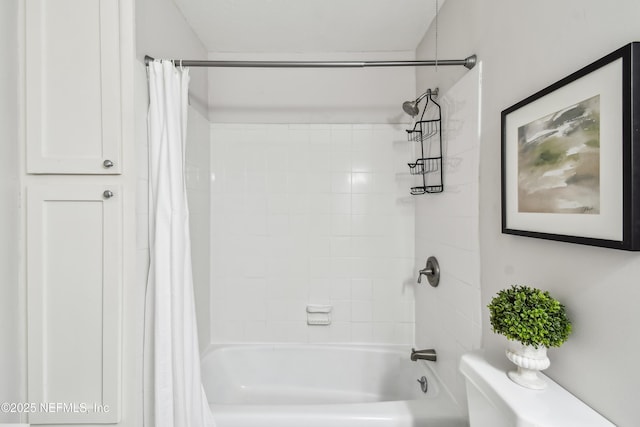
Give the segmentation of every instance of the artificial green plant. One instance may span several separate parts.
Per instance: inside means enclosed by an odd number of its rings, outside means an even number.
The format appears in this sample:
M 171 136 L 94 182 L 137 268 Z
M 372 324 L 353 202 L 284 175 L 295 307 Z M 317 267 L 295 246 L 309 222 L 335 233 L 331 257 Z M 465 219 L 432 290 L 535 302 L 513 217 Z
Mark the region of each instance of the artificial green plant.
M 566 341 L 572 330 L 572 325 L 566 314 L 564 306 L 557 300 L 550 296 L 549 292 L 521 285 L 515 285 L 510 288 L 499 291 L 488 306 L 490 313 L 490 322 L 494 332 L 504 335 L 510 340 L 518 341 L 525 345 L 530 345 L 536 348 L 541 346 L 548 347 L 558 347 Z

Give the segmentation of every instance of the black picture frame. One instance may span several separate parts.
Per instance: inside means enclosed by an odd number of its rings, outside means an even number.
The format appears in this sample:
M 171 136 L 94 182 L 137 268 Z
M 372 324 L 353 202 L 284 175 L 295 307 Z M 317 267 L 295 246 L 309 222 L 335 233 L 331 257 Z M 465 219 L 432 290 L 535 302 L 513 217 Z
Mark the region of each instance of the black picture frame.
M 502 111 L 501 116 L 501 169 L 502 233 L 507 234 L 632 251 L 640 251 L 640 42 L 633 42 L 626 45 Z

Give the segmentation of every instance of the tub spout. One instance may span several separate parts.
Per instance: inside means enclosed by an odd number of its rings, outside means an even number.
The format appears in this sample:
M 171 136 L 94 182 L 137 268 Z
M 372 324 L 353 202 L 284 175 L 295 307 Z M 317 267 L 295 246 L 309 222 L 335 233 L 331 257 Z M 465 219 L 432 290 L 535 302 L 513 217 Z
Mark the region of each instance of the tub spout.
M 416 361 L 419 359 L 431 361 L 436 362 L 437 358 L 436 350 L 434 349 L 414 350 L 416 349 L 412 348 L 411 355 L 410 357 L 412 361 Z

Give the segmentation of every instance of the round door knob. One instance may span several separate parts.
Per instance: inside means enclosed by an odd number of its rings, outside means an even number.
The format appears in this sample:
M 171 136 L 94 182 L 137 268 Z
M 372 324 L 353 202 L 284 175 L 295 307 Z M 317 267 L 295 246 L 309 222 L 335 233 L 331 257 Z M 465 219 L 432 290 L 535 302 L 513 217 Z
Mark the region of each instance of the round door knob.
M 104 168 L 110 168 L 114 166 L 114 163 L 110 160 L 106 159 L 108 160 L 104 160 L 103 163 Z
M 106 199 L 108 199 L 114 196 L 114 193 L 110 190 L 105 190 L 103 193 L 103 197 Z

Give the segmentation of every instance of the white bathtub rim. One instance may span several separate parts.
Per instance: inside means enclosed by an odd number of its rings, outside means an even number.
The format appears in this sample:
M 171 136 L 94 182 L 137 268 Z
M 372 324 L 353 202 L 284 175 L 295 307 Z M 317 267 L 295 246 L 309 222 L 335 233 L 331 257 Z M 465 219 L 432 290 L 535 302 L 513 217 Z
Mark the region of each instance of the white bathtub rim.
M 409 359 L 412 346 L 401 344 L 385 344 L 369 343 L 365 342 L 361 343 L 327 342 L 318 343 L 300 342 L 225 342 L 223 343 L 210 343 L 201 353 L 201 360 L 208 354 L 216 350 L 226 348 L 234 348 L 238 347 L 249 348 L 254 347 L 295 348 L 299 347 L 310 348 L 317 347 L 321 348 L 346 349 L 377 350 L 385 352 L 396 352 L 405 353 Z
M 278 349 L 293 349 L 298 348 L 311 349 L 315 348 L 324 349 L 370 351 L 382 353 L 401 354 L 405 354 L 409 361 L 411 352 L 412 346 L 401 344 L 373 343 L 360 343 L 330 342 L 314 343 L 303 342 L 219 342 L 217 343 L 211 343 L 205 348 L 201 354 L 201 361 L 203 361 L 209 354 L 219 350 L 239 348 L 248 349 L 254 348 L 259 349 L 269 348 Z M 414 362 L 420 365 L 429 372 L 429 375 L 434 377 L 436 381 L 437 394 L 444 394 L 462 410 L 462 405 L 454 397 L 440 376 L 435 368 L 434 363 L 439 363 L 422 360 Z

